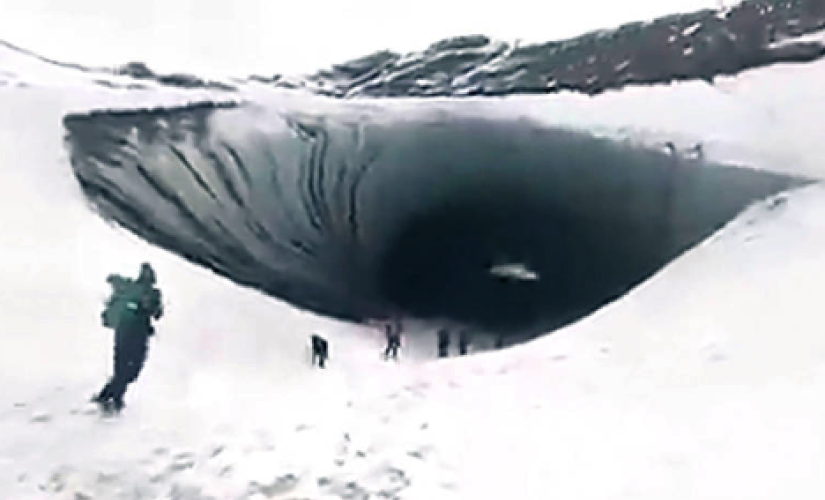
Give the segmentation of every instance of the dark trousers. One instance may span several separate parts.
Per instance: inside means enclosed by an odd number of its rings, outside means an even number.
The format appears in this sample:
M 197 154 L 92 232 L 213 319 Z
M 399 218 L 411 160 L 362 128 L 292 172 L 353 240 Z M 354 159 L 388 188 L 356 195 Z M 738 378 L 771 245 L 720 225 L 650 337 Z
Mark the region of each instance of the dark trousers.
M 313 366 L 317 364 L 321 368 L 325 368 L 325 363 L 328 357 L 328 342 L 319 336 L 314 335 L 311 337 L 312 347 L 312 362 Z
M 112 377 L 102 389 L 95 400 L 100 403 L 113 405 L 115 409 L 122 409 L 123 401 L 128 385 L 137 380 L 144 366 L 148 351 L 148 332 L 140 331 L 117 331 L 115 340 L 114 361 L 114 372 Z
M 438 348 L 438 357 L 443 358 L 448 357 L 449 353 L 449 339 L 445 340 L 443 339 L 439 339 Z
M 468 353 L 469 343 L 469 338 L 465 336 L 461 335 L 459 339 L 459 354 L 463 356 L 467 354 Z
M 448 357 L 449 354 L 450 338 L 449 332 L 443 330 L 438 332 L 438 357 L 443 358 Z
M 388 340 L 388 344 L 384 354 L 385 359 L 389 359 L 391 357 L 396 360 L 398 356 L 398 351 L 401 345 L 400 338 L 394 337 L 390 337 Z

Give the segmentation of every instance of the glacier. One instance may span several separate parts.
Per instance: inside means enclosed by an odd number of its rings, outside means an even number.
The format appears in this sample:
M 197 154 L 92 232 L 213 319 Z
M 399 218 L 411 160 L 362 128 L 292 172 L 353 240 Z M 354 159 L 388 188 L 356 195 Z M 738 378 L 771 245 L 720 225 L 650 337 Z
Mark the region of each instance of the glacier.
M 122 74 L 60 66 L 5 47 L 0 53 L 3 83 L 0 87 L 0 204 L 0 332 L 0 497 L 19 499 L 62 498 L 537 498 L 820 498 L 825 490 L 825 339 L 820 333 L 825 203 L 817 125 L 824 114 L 819 94 L 823 62 L 777 64 L 706 82 L 689 81 L 607 91 L 594 98 L 568 91 L 556 95 L 339 101 L 258 81 L 236 83 L 235 90 L 204 86 L 182 87 Z M 252 142 L 260 154 L 311 156 L 320 121 L 331 129 L 332 144 L 392 145 L 396 131 L 419 127 L 425 138 L 406 151 L 432 156 L 451 146 L 468 155 L 449 134 L 480 134 L 488 140 L 475 149 L 509 153 L 496 142 L 500 131 L 546 139 L 526 149 L 540 153 L 567 139 L 603 151 L 612 162 L 641 158 L 650 162 L 646 175 L 630 175 L 632 162 L 618 170 L 637 201 L 651 195 L 645 186 L 674 169 L 692 182 L 675 183 L 674 193 L 690 209 L 676 212 L 687 236 L 672 247 L 641 248 L 658 254 L 655 267 L 619 298 L 545 336 L 498 352 L 476 352 L 467 358 L 435 362 L 432 324 L 411 321 L 401 364 L 380 361 L 381 334 L 365 326 L 316 314 L 311 300 L 299 307 L 221 277 L 260 263 L 214 246 L 222 225 L 236 234 L 232 244 L 291 278 L 318 285 L 310 260 L 300 248 L 258 248 L 254 231 L 237 223 L 253 214 L 273 237 L 307 235 L 328 272 L 352 272 L 326 254 L 316 224 L 349 240 L 352 210 L 318 206 L 314 198 L 332 179 L 313 173 L 312 192 L 284 189 L 298 201 L 299 212 L 279 213 L 255 176 L 272 174 L 240 153 Z M 119 420 L 102 421 L 82 403 L 106 376 L 110 338 L 96 322 L 108 272 L 132 269 L 151 259 L 170 303 L 144 376 L 132 391 L 130 407 Z M 401 154 L 375 173 L 402 171 L 411 176 L 400 191 L 378 190 L 400 208 L 415 208 L 435 175 Z M 579 187 L 587 193 L 565 207 L 622 214 L 624 198 L 600 197 L 604 161 L 595 161 Z M 329 371 L 312 371 L 308 365 L 307 338 L 311 331 L 323 332 L 333 342 Z M 390 228 L 396 214 L 365 203 L 355 213 L 359 238 L 371 218 Z M 157 212 L 151 223 L 130 218 L 129 205 Z M 205 250 L 215 265 L 209 270 L 191 253 L 176 246 Z M 492 177 L 490 185 L 506 194 L 507 177 Z M 451 193 L 460 193 L 467 181 L 460 170 Z M 287 148 L 268 149 L 272 137 L 289 141 Z M 334 286 L 360 286 L 359 277 L 347 277 Z M 683 154 L 701 143 L 703 159 Z M 187 211 L 210 223 L 198 225 L 185 218 Z M 222 144 L 237 145 L 239 163 Z M 191 118 L 206 109 L 209 119 L 201 123 Z M 222 167 L 200 161 L 217 154 Z M 531 187 L 524 172 L 514 186 Z M 141 127 L 159 131 L 149 140 Z M 331 289 L 336 300 L 347 290 Z
M 254 287 L 319 313 L 362 322 L 395 315 L 462 323 L 508 335 L 535 335 L 562 326 L 613 300 L 725 224 L 750 203 L 804 183 L 801 179 L 691 160 L 520 119 L 464 117 L 458 108 L 447 114 L 422 102 L 419 110 L 392 111 L 373 101 L 368 107 L 339 105 L 316 115 L 252 101 L 242 105 L 197 105 L 189 108 L 68 115 L 65 120 L 73 168 L 83 190 L 101 213 L 146 239 L 243 284 Z M 528 262 L 542 278 L 530 284 L 498 279 L 484 271 L 504 257 Z

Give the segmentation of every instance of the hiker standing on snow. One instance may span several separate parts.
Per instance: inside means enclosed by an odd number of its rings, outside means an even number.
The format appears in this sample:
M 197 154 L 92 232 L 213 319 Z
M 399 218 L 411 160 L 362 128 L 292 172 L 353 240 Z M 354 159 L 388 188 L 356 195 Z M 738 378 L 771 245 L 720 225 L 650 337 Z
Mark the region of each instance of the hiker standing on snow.
M 450 335 L 448 330 L 444 328 L 439 329 L 437 334 L 438 348 L 438 354 L 439 358 L 445 358 L 449 356 Z
M 156 279 L 155 272 L 148 263 L 144 263 L 136 280 L 117 275 L 110 275 L 106 280 L 112 287 L 112 294 L 102 314 L 103 326 L 115 330 L 114 363 L 114 371 L 113 376 L 93 400 L 106 411 L 121 411 L 124 406 L 124 396 L 128 385 L 137 379 L 144 365 L 148 350 L 148 340 L 155 332 L 150 320 L 158 320 L 163 314 L 161 292 L 155 287 Z
M 465 329 L 461 329 L 459 332 L 459 355 L 463 356 L 468 354 L 468 351 L 471 340 L 471 336 L 469 332 Z
M 387 346 L 383 357 L 386 359 L 392 358 L 397 360 L 398 356 L 398 352 L 401 346 L 401 324 L 398 318 L 393 318 L 385 324 L 385 329 L 387 341 Z
M 328 341 L 316 333 L 311 336 L 312 360 L 312 366 L 318 366 L 321 368 L 325 368 L 325 364 L 328 358 Z

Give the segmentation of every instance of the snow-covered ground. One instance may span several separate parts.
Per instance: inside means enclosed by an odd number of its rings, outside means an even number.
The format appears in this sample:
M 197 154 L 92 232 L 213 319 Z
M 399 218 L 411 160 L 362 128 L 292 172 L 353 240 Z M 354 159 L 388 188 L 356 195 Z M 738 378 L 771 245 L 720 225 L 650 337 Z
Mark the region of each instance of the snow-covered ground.
M 232 284 L 102 222 L 81 198 L 62 147 L 61 117 L 69 110 L 179 102 L 199 98 L 193 91 L 152 89 L 127 91 L 33 77 L 25 87 L 0 87 L 0 450 L 0 499 L 329 499 L 333 498 L 464 499 L 821 499 L 825 493 L 825 338 L 820 325 L 820 302 L 825 290 L 825 188 L 816 185 L 755 206 L 719 233 L 619 301 L 556 334 L 519 347 L 457 360 L 431 362 L 405 358 L 399 365 L 379 361 L 380 340 L 374 332 L 313 316 Z M 816 174 L 823 157 L 809 127 L 817 107 L 808 97 L 820 65 L 754 71 L 728 82 L 731 91 L 703 102 L 704 113 L 683 92 L 696 84 L 612 93 L 596 99 L 545 98 L 548 108 L 563 106 L 567 113 L 546 119 L 616 127 L 709 139 L 731 134 L 757 158 L 767 131 L 798 141 L 783 171 Z M 85 400 L 103 383 L 109 369 L 111 338 L 98 319 L 107 272 L 134 272 L 144 259 L 154 263 L 168 304 L 143 377 L 130 391 L 123 417 L 106 421 L 89 412 Z M 324 372 L 308 367 L 307 335 L 318 330 L 331 339 L 331 366 Z M 762 113 L 747 99 L 766 78 L 794 75 L 766 106 L 780 114 Z M 525 113 L 527 100 L 487 101 L 500 112 Z M 698 126 L 708 113 L 725 119 L 726 127 Z
M 821 178 L 825 177 L 822 160 L 825 156 L 825 144 L 821 139 L 819 126 L 825 113 L 825 102 L 820 97 L 825 71 L 825 59 L 806 64 L 781 64 L 746 71 L 734 77 L 719 77 L 713 86 L 699 80 L 649 86 L 630 86 L 618 91 L 608 91 L 596 97 L 567 91 L 551 95 L 513 95 L 501 98 L 478 97 L 452 98 L 397 98 L 383 101 L 381 105 L 399 107 L 413 114 L 423 101 L 437 104 L 443 111 L 481 116 L 521 116 L 538 122 L 575 128 L 620 140 L 661 148 L 669 141 L 684 153 L 701 143 L 706 159 L 787 174 Z M 265 98 L 270 92 L 259 92 L 253 87 L 256 98 Z M 301 106 L 307 106 L 306 98 L 301 98 Z M 351 103 L 340 105 L 352 109 Z

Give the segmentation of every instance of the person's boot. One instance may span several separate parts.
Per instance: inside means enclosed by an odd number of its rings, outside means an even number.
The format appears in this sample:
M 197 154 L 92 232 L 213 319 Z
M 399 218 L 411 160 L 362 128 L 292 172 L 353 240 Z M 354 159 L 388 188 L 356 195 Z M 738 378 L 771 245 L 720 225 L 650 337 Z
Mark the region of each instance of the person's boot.
M 116 414 L 120 412 L 125 408 L 125 404 L 123 399 L 122 397 L 120 398 L 114 398 L 112 401 L 112 408 Z
M 90 402 L 102 405 L 103 404 L 112 397 L 111 383 L 107 383 L 100 392 L 93 396 L 90 400 Z
M 101 406 L 101 410 L 105 416 L 114 416 L 118 414 L 122 411 L 125 406 L 122 398 L 112 398 L 103 402 Z

